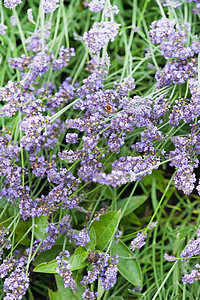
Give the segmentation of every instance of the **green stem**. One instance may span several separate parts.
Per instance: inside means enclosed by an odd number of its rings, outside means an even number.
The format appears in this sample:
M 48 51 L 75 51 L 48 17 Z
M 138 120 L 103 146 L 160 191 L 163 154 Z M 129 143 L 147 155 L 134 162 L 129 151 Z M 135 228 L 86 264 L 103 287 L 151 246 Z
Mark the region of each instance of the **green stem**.
M 26 50 L 25 41 L 25 37 L 22 29 L 21 26 L 18 16 L 18 15 L 15 8 L 13 8 L 13 12 L 14 16 L 16 19 L 19 32 L 23 48 L 26 55 L 27 57 L 28 55 L 28 54 Z
M 32 230 L 31 241 L 29 253 L 27 265 L 26 270 L 26 276 L 27 276 L 29 268 L 29 266 L 32 260 L 31 256 L 32 254 L 33 244 L 34 240 L 34 236 L 35 222 L 35 218 L 32 218 Z

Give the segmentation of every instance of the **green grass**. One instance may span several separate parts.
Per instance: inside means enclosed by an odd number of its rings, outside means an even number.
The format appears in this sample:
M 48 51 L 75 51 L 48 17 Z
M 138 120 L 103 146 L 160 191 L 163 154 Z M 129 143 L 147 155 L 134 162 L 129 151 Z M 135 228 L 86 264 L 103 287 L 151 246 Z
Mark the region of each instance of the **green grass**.
M 89 215 L 90 220 L 101 208 L 117 211 L 119 201 L 127 199 L 120 218 L 119 228 L 122 232 L 122 241 L 129 245 L 136 233 L 146 229 L 152 221 L 158 221 L 158 226 L 149 233 L 146 245 L 141 249 L 137 251 L 137 257 L 140 264 L 143 278 L 143 288 L 141 292 L 132 292 L 134 286 L 119 274 L 115 287 L 103 293 L 101 299 L 105 300 L 110 299 L 172 300 L 200 299 L 199 283 L 195 281 L 194 285 L 184 285 L 181 280 L 182 274 L 190 272 L 193 266 L 199 262 L 199 258 L 193 258 L 186 262 L 180 260 L 171 263 L 164 260 L 165 253 L 180 257 L 181 252 L 195 235 L 200 223 L 200 197 L 195 193 L 188 196 L 176 190 L 172 180 L 176 170 L 172 169 L 166 160 L 158 169 L 138 182 L 115 188 L 102 186 L 94 183 L 81 187 L 85 192 L 87 197 L 83 204 L 83 208 Z M 7 61 L 9 57 L 17 58 L 26 53 L 25 40 L 46 21 L 52 22 L 51 35 L 47 44 L 54 54 L 58 55 L 60 46 L 74 47 L 76 51 L 76 57 L 72 58 L 67 68 L 61 71 L 47 73 L 40 79 L 39 88 L 46 82 L 53 82 L 56 86 L 56 91 L 66 77 L 72 77 L 73 83 L 82 81 L 89 73 L 85 70 L 86 64 L 90 59 L 90 55 L 83 42 L 74 39 L 74 31 L 80 36 L 91 27 L 92 22 L 101 21 L 101 14 L 93 14 L 84 8 L 82 0 L 60 1 L 60 7 L 52 14 L 43 15 L 39 10 L 39 1 L 30 0 L 24 2 L 13 11 L 3 8 L 4 22 L 8 27 L 6 36 L 0 36 L 0 87 L 5 86 L 9 80 L 16 81 L 20 80 L 20 72 L 10 68 Z M 151 43 L 148 33 L 152 21 L 160 19 L 164 15 L 175 19 L 180 23 L 188 20 L 192 25 L 192 33 L 199 35 L 200 31 L 200 17 L 193 15 L 191 9 L 194 5 L 185 2 L 180 9 L 175 9 L 162 8 L 160 1 L 146 0 L 141 1 L 137 0 L 129 1 L 116 0 L 115 4 L 119 6 L 120 12 L 115 18 L 116 22 L 121 24 L 119 33 L 114 42 L 108 44 L 107 51 L 111 60 L 108 76 L 105 82 L 105 88 L 111 88 L 116 81 L 121 81 L 128 76 L 136 79 L 136 89 L 130 92 L 130 96 L 139 95 L 157 95 L 155 73 L 165 65 L 166 61 L 162 56 L 157 46 Z M 0 206 L 0 225 L 10 229 L 10 237 L 12 242 L 11 255 L 17 246 L 23 251 L 29 245 L 32 249 L 34 238 L 35 220 L 25 222 L 20 220 L 18 207 L 13 208 L 11 204 L 2 202 Z M 49 284 L 46 275 L 33 274 L 32 284 L 29 290 L 29 295 L 22 299 L 47 299 Z M 167 118 L 159 126 L 168 137 L 160 144 L 156 143 L 157 148 L 161 149 L 167 146 L 168 150 L 172 150 L 172 144 L 169 139 L 175 135 L 184 136 L 189 132 L 188 125 L 182 123 L 179 127 L 171 128 Z M 21 181 L 31 187 L 31 196 L 38 197 L 43 193 L 47 193 L 54 186 L 45 179 L 36 178 L 30 171 Z M 22 115 L 16 114 L 13 118 L 1 117 L 1 128 L 7 132 L 11 131 L 14 141 L 18 141 L 23 134 L 18 125 Z M 175 85 L 162 90 L 161 93 L 169 92 L 168 104 L 174 103 L 178 96 L 188 96 L 187 84 L 180 86 Z M 51 118 L 52 123 L 57 119 L 77 118 L 78 111 L 73 110 L 71 102 L 58 110 Z M 145 196 L 145 202 L 128 214 L 123 216 L 132 196 Z M 123 155 L 131 155 L 130 146 L 138 139 L 141 128 L 127 135 L 127 143 L 123 150 Z M 71 218 L 77 229 L 81 229 L 87 222 L 81 213 L 73 211 Z M 27 152 L 21 149 L 20 158 L 21 166 L 30 169 Z M 68 167 L 76 173 L 78 161 L 72 166 L 65 161 L 58 160 L 58 165 L 63 168 Z M 62 134 L 58 144 L 50 154 L 56 154 L 64 148 L 63 142 L 64 134 Z M 26 10 L 32 8 L 36 26 L 27 21 Z M 17 27 L 10 26 L 9 17 L 13 14 L 19 18 Z M 111 167 L 113 161 L 121 156 L 112 155 L 107 158 L 107 172 Z M 58 222 L 64 214 L 61 210 L 56 214 L 50 216 L 51 221 Z M 29 260 L 30 265 L 32 253 L 30 251 Z M 56 289 L 55 281 L 52 289 Z M 47 100 L 43 98 L 44 105 Z M 47 155 L 45 148 L 43 154 Z

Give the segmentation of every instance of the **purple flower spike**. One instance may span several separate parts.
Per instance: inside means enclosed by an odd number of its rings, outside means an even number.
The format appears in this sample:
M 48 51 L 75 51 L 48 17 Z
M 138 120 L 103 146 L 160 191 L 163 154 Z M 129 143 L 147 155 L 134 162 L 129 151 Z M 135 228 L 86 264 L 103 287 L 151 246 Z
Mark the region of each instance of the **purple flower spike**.
M 105 2 L 105 0 L 91 0 L 93 1 L 89 2 L 88 6 L 90 11 L 95 12 L 93 13 L 97 13 L 103 10 Z
M 134 239 L 133 240 L 131 243 L 130 249 L 134 252 L 137 249 L 139 249 L 143 247 L 146 243 L 145 238 L 146 240 L 147 234 L 148 233 L 144 234 L 144 232 L 139 232 L 141 233 L 137 233 L 137 237 Z
M 119 30 L 120 25 L 115 22 L 98 22 L 100 23 L 95 22 L 92 29 L 88 32 L 85 32 L 83 36 L 83 40 L 85 41 L 87 46 L 92 53 L 98 53 L 103 47 L 107 45 L 109 41 L 113 42 L 118 33 L 118 28 Z
M 55 11 L 60 5 L 56 3 L 59 3 L 59 0 L 42 0 L 41 3 L 42 8 L 43 8 L 45 13 L 50 13 Z
M 0 24 L 0 35 L 5 35 L 6 33 L 6 31 L 5 31 L 8 27 L 6 25 L 2 24 Z
M 57 259 L 58 268 L 56 270 L 58 274 L 62 277 L 63 277 L 64 283 L 65 288 L 68 287 L 74 291 L 75 292 L 77 291 L 76 287 L 76 283 L 74 279 L 73 278 L 72 273 L 70 270 L 71 267 L 67 258 L 71 257 L 69 251 L 65 250 L 58 255 L 56 259 Z
M 6 8 L 10 8 L 11 9 L 16 7 L 17 5 L 22 3 L 22 1 L 20 0 L 4 0 L 4 5 Z

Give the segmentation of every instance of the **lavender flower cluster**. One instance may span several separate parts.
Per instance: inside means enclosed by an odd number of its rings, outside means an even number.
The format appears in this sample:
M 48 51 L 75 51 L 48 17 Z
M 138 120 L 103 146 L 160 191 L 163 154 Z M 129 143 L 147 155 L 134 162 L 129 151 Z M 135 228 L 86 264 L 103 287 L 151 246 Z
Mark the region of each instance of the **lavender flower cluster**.
M 199 54 L 200 50 L 200 42 L 197 36 L 194 36 L 193 40 L 190 46 L 187 46 L 188 38 L 191 33 L 191 25 L 188 23 L 180 25 L 177 25 L 175 19 L 171 20 L 166 18 L 162 18 L 161 20 L 155 21 L 151 24 L 151 29 L 149 33 L 150 34 L 151 42 L 158 44 L 162 55 L 169 61 L 162 70 L 157 72 L 155 76 L 158 82 L 157 86 L 161 87 L 174 83 L 182 84 L 195 75 L 198 71 L 197 59 L 194 58 L 195 54 Z
M 184 0 L 161 0 L 162 5 L 165 6 L 171 7 L 174 8 L 178 8 L 183 4 Z M 192 10 L 194 14 L 199 14 L 200 12 L 200 5 L 199 0 L 185 0 L 190 3 L 191 3 L 191 2 L 196 4 L 196 8 L 195 8 Z
M 200 227 L 197 231 L 197 239 L 194 239 L 190 240 L 188 244 L 182 252 L 181 251 L 180 257 L 182 261 L 185 261 L 192 257 L 198 256 L 200 252 Z M 191 284 L 195 281 L 196 281 L 200 280 L 200 265 L 198 264 L 196 264 L 194 269 L 192 269 L 191 273 L 187 274 L 185 274 L 182 278 L 183 283 L 186 284 L 188 283 Z M 179 259 L 176 257 L 165 253 L 164 258 L 168 261 L 176 261 Z
M 81 280 L 81 285 L 85 286 L 92 283 L 99 277 L 101 284 L 105 291 L 106 290 L 110 289 L 115 285 L 117 277 L 117 265 L 119 261 L 118 258 L 118 254 L 114 257 L 106 253 L 99 253 L 99 257 L 97 261 L 92 263 L 92 269 L 88 271 L 88 274 L 84 276 L 82 282 Z
M 166 65 L 154 75 L 157 82 L 157 91 L 147 96 L 137 95 L 135 79 L 130 75 L 107 86 L 106 81 L 110 64 L 110 59 L 106 51 L 110 43 L 115 41 L 121 25 L 114 21 L 114 17 L 119 13 L 118 7 L 103 0 L 93 0 L 84 4 L 93 13 L 102 13 L 101 22 L 94 22 L 91 28 L 77 39 L 84 42 L 91 55 L 91 60 L 87 62 L 86 70 L 90 74 L 79 83 L 66 75 L 60 87 L 49 80 L 52 72 L 58 73 L 74 62 L 76 55 L 75 48 L 60 46 L 57 56 L 49 43 L 52 24 L 44 21 L 42 28 L 37 28 L 23 43 L 26 53 L 17 58 L 12 56 L 8 60 L 11 69 L 16 69 L 18 80 L 10 80 L 4 87 L 0 88 L 0 117 L 18 120 L 11 130 L 3 127 L 0 136 L 0 170 L 2 178 L 0 198 L 7 198 L 9 205 L 14 206 L 23 221 L 35 218 L 47 217 L 43 238 L 33 238 L 31 247 L 26 249 L 25 254 L 19 258 L 9 257 L 4 258 L 10 248 L 10 240 L 5 229 L 0 230 L 0 255 L 4 261 L 0 264 L 1 278 L 7 277 L 4 282 L 5 299 L 22 299 L 29 285 L 29 265 L 39 253 L 53 248 L 59 238 L 63 238 L 69 245 L 85 247 L 91 242 L 89 223 L 85 226 L 78 226 L 74 221 L 76 212 L 82 213 L 86 212 L 83 202 L 87 197 L 85 185 L 105 185 L 115 187 L 138 181 L 156 169 L 165 161 L 170 161 L 170 166 L 177 168 L 174 183 L 177 188 L 188 195 L 194 190 L 196 181 L 195 169 L 199 166 L 198 156 L 200 147 L 200 86 L 198 78 L 198 56 L 200 52 L 200 41 L 197 36 L 193 36 L 190 23 L 177 24 L 175 19 L 163 18 L 152 23 L 149 33 L 151 42 L 158 45 L 161 54 L 167 61 Z M 98 293 L 88 288 L 99 278 L 101 286 L 105 291 L 111 289 L 116 284 L 119 257 L 98 251 L 96 261 L 90 261 L 90 266 L 80 282 L 85 288 L 82 299 L 97 299 Z M 69 260 L 71 253 L 65 249 L 56 257 L 57 263 L 56 272 L 64 279 L 64 286 L 77 292 L 77 281 L 73 274 Z M 52 13 L 57 9 L 62 12 L 63 4 L 56 0 L 41 0 L 40 15 Z M 188 125 L 190 132 L 184 136 L 169 136 L 163 128 L 164 121 L 174 130 L 180 123 Z M 182 97 L 177 97 L 173 101 L 168 93 L 171 84 L 180 85 L 188 83 L 189 94 Z M 182 259 L 199 254 L 199 235 L 197 240 L 192 240 L 181 255 Z M 133 252 L 146 244 L 147 231 L 139 232 L 129 247 Z M 199 279 L 199 271 L 195 270 L 192 274 L 184 277 L 184 283 Z M 5 8 L 14 9 L 21 1 L 4 0 Z M 165 149 L 165 140 L 174 145 L 174 150 Z M 7 26 L 1 23 L 0 34 L 5 36 Z M 34 24 L 32 13 L 29 9 L 28 18 Z M 200 181 L 195 187 L 200 195 Z M 116 229 L 116 238 L 120 238 L 121 232 Z M 74 113 L 64 114 L 69 107 Z M 29 180 L 36 184 L 36 188 L 32 188 Z M 148 231 L 157 225 L 153 223 L 148 228 Z M 200 7 L 196 1 L 196 14 Z M 162 1 L 163 5 L 169 5 L 168 1 Z M 166 255 L 169 260 L 177 259 Z M 131 139 L 136 134 L 136 140 Z

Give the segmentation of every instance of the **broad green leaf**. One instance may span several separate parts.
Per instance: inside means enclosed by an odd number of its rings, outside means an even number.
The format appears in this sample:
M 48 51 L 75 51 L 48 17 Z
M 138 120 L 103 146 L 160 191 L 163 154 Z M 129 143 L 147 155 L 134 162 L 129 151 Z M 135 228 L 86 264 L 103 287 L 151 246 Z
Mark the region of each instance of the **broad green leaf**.
M 140 267 L 138 262 L 136 258 L 133 257 L 133 254 L 129 248 L 121 241 L 120 240 L 118 244 L 113 244 L 113 249 L 114 255 L 118 254 L 119 256 L 119 260 L 118 269 L 120 273 L 123 277 L 134 285 L 142 287 L 142 275 Z
M 142 195 L 140 196 L 135 196 L 131 197 L 131 198 L 127 207 L 123 215 L 123 217 L 124 217 L 135 210 L 140 206 L 147 200 L 148 196 L 149 195 Z M 117 208 L 123 210 L 123 208 L 127 202 L 129 198 L 128 196 L 127 198 L 125 198 L 117 202 Z
M 63 245 L 64 241 L 64 237 L 65 239 L 64 235 L 60 235 L 57 239 L 55 245 Z
M 35 218 L 35 225 L 34 234 L 37 239 L 43 239 L 45 237 L 46 233 L 44 229 L 47 227 L 48 223 L 48 216 L 42 216 L 38 218 Z
M 135 225 L 141 225 L 141 219 L 137 217 L 137 215 L 136 214 L 132 212 L 133 213 L 129 214 L 128 218 L 128 222 L 129 222 Z
M 88 251 L 93 251 L 95 249 L 96 243 L 96 233 L 94 228 L 92 227 L 89 234 L 90 238 L 90 242 L 85 246 Z
M 33 262 L 34 266 L 36 266 L 42 263 L 43 262 L 49 262 L 51 261 L 62 251 L 63 247 L 64 246 L 59 245 L 55 245 L 50 249 L 45 251 L 40 253 L 40 254 L 36 256 L 36 258 Z
M 55 259 L 49 262 L 46 262 L 42 263 L 35 267 L 33 271 L 36 272 L 46 273 L 50 273 L 55 274 L 56 272 L 57 264 L 57 260 Z
M 25 237 L 25 235 L 27 232 L 29 228 L 28 223 L 24 221 L 20 220 L 18 223 L 16 228 L 15 229 L 15 242 L 19 242 L 20 240 L 20 244 L 25 245 L 29 245 L 30 243 L 30 239 L 27 234 Z
M 88 256 L 88 251 L 87 253 L 83 247 L 79 247 L 71 257 L 70 255 L 69 262 L 71 266 L 71 271 L 77 270 L 82 268 L 86 266 L 87 264 L 88 266 L 88 261 L 86 261 L 86 259 Z
M 152 185 L 152 181 L 154 177 L 156 180 L 156 186 L 157 190 L 160 190 L 161 192 L 165 192 L 164 191 L 166 187 L 166 180 L 164 176 L 163 177 L 164 172 L 161 170 L 153 170 L 152 175 L 150 176 L 145 176 L 142 180 L 143 183 L 144 181 L 145 187 L 147 185 L 151 186 Z
M 49 289 L 49 299 L 52 300 L 82 300 L 81 294 L 75 293 L 69 288 L 65 288 L 64 286 L 63 279 L 58 275 L 56 275 L 56 281 L 58 290 L 55 292 Z
M 114 197 L 112 189 L 109 185 L 107 188 L 106 186 L 106 188 L 103 195 L 104 195 L 105 198 L 113 200 Z
M 4 197 L 0 199 L 0 208 L 4 207 L 7 202 L 8 202 L 7 198 Z
M 90 227 L 90 231 L 93 227 L 95 229 L 96 235 L 96 243 L 97 249 L 101 249 L 100 250 L 104 249 L 111 239 L 117 228 L 120 217 L 120 212 L 111 211 L 107 213 L 102 215 L 99 217 L 99 221 L 95 220 L 92 223 Z
M 71 266 L 70 270 L 72 271 L 80 269 L 88 265 L 88 261 L 87 263 L 86 259 L 88 256 L 88 254 L 83 247 L 79 247 L 71 257 L 70 255 L 69 262 L 69 263 Z M 51 273 L 55 274 L 56 272 L 57 264 L 57 260 L 55 259 L 49 262 L 42 263 L 35 267 L 34 270 L 36 272 L 47 273 Z
M 98 296 L 97 300 L 100 300 L 102 297 L 105 291 L 103 287 L 101 286 L 101 282 L 99 278 L 98 279 L 98 288 L 97 293 L 98 291 Z

